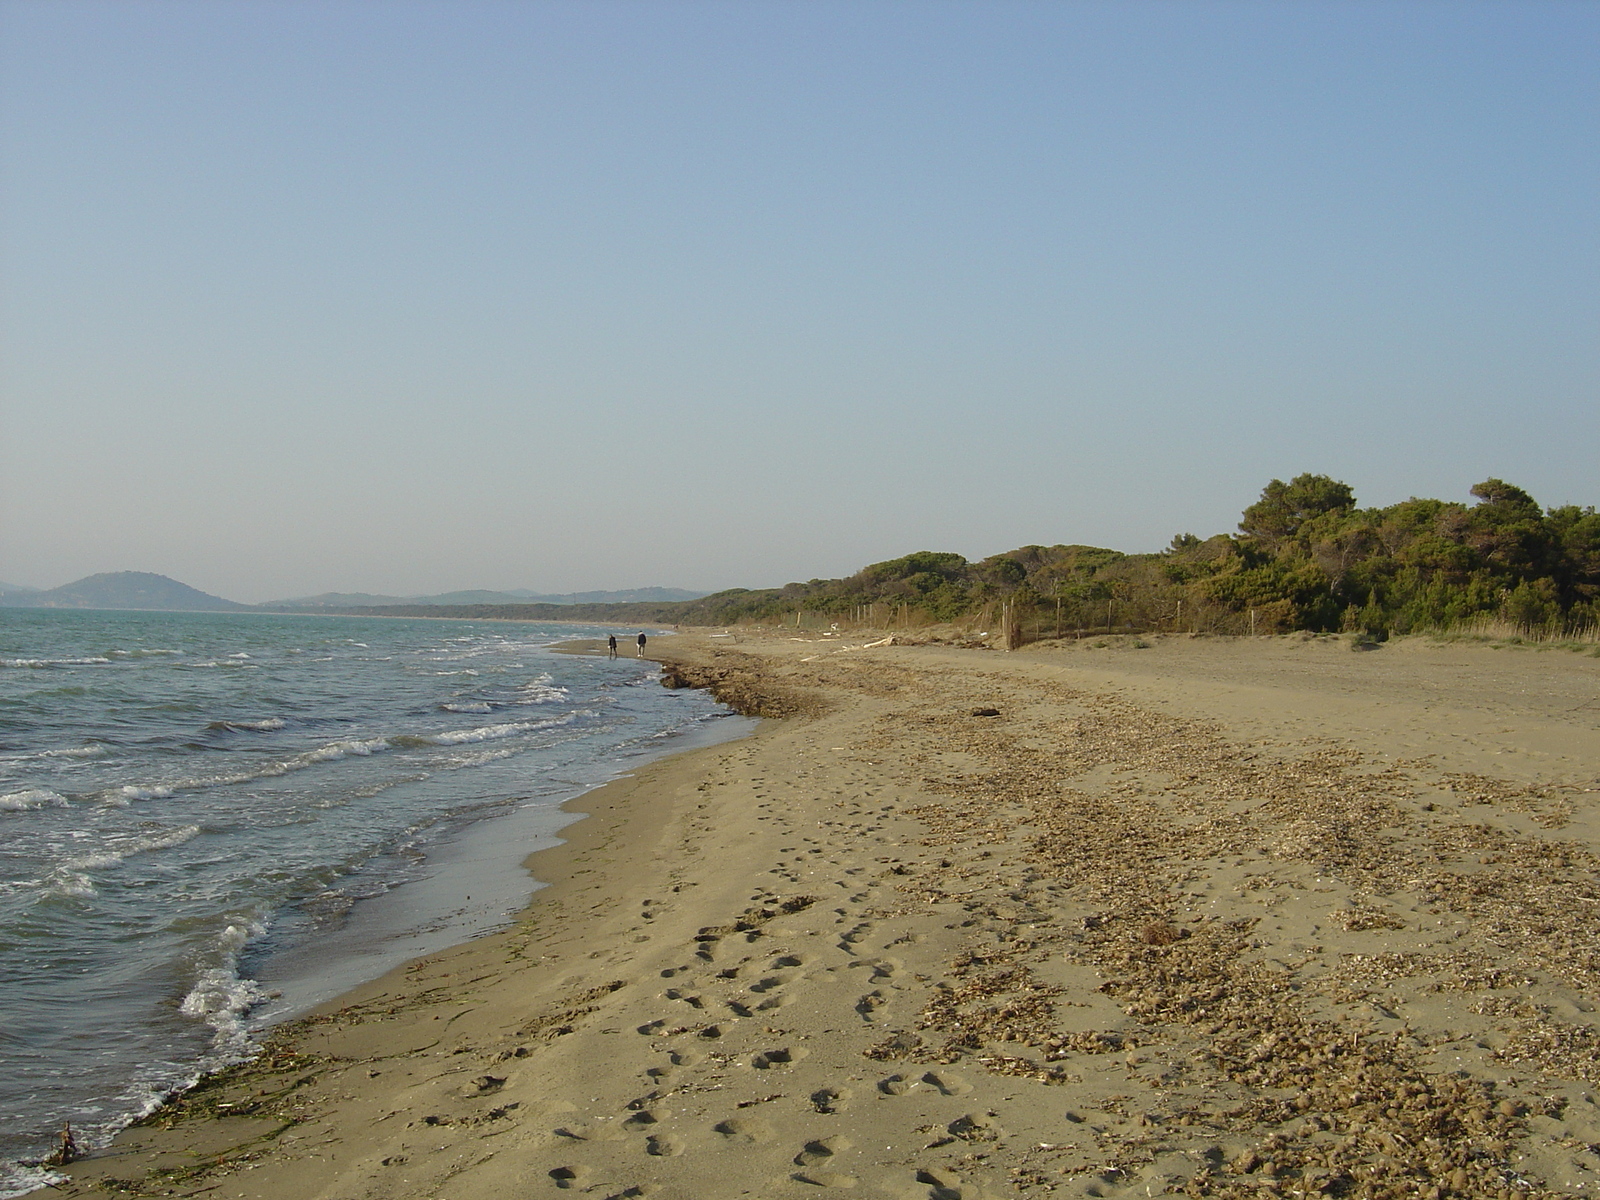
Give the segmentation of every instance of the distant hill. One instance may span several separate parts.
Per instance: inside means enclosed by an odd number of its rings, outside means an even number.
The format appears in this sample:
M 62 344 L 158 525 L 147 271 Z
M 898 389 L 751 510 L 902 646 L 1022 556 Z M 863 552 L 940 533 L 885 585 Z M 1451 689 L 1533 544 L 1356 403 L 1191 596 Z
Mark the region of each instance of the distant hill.
M 162 575 L 144 572 L 112 572 L 93 575 L 55 589 L 0 593 L 0 606 L 124 610 L 194 611 L 247 611 L 251 607 L 214 596 Z
M 40 591 L 39 589 L 24 585 L 11 584 L 0 582 L 0 595 L 36 593 Z
M 541 594 L 519 589 L 514 591 L 465 590 L 429 596 L 402 597 L 361 593 L 329 593 L 264 603 L 259 608 L 275 610 L 347 609 L 402 606 L 450 607 L 474 605 L 524 605 L 531 604 L 564 605 L 631 603 L 670 603 L 697 599 L 708 593 L 669 588 L 642 588 L 617 591 L 601 591 L 563 594 Z

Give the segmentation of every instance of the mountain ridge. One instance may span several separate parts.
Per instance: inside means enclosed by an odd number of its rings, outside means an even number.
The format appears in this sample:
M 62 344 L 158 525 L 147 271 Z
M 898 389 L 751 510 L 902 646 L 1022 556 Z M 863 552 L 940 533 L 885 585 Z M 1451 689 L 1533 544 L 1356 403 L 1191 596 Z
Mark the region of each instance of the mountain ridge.
M 380 594 L 328 592 L 310 596 L 264 602 L 256 607 L 266 610 L 307 610 L 368 607 L 413 606 L 447 607 L 469 605 L 539 604 L 568 605 L 603 603 L 664 603 L 698 599 L 710 593 L 672 588 L 653 587 L 620 590 L 546 594 L 523 589 L 501 591 L 489 590 L 460 590 L 435 595 L 399 596 Z
M 163 575 L 147 572 L 125 571 L 94 574 L 57 588 L 0 594 L 0 606 L 11 607 L 96 609 L 146 611 L 249 611 L 252 607 L 215 596 Z
M 583 605 L 641 603 L 668 604 L 698 599 L 709 593 L 669 588 L 653 588 L 549 594 L 520 589 L 513 591 L 465 590 L 425 596 L 403 597 L 361 593 L 324 593 L 313 596 L 248 605 L 213 595 L 166 576 L 148 572 L 124 571 L 94 574 L 56 588 L 46 589 L 0 583 L 0 607 L 99 609 L 116 611 L 347 612 L 357 609 L 404 607 L 457 608 L 536 604 L 560 608 Z

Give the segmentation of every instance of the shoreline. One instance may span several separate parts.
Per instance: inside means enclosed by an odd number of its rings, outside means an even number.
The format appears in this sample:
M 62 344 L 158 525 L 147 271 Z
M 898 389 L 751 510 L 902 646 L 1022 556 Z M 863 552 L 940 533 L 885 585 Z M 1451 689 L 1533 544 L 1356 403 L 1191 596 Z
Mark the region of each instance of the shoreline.
M 163 1138 L 168 1116 L 189 1121 L 198 1107 L 201 1117 L 231 1123 L 240 1119 L 230 1113 L 250 1104 L 215 1099 L 216 1090 L 253 1092 L 259 1076 L 278 1075 L 284 1059 L 282 1044 L 296 1041 L 334 1017 L 375 1004 L 416 985 L 419 971 L 437 968 L 447 979 L 479 955 L 492 957 L 528 935 L 528 927 L 538 923 L 547 910 L 577 903 L 579 895 L 596 887 L 590 876 L 622 837 L 638 846 L 659 840 L 671 813 L 643 802 L 654 789 L 681 784 L 680 776 L 696 774 L 696 758 L 716 754 L 723 746 L 761 736 L 759 724 L 747 732 L 702 745 L 671 750 L 554 806 L 573 818 L 551 835 L 559 840 L 525 854 L 519 864 L 528 874 L 529 895 L 505 928 L 491 930 L 405 962 L 265 1029 L 261 1037 L 262 1051 L 257 1057 L 207 1074 L 171 1098 L 154 1113 L 127 1126 L 110 1144 L 58 1169 L 69 1173 L 67 1182 L 47 1185 L 25 1195 L 32 1197 L 86 1188 L 93 1195 L 108 1186 L 116 1194 L 128 1194 L 131 1181 L 120 1173 L 131 1160 L 146 1174 L 187 1173 L 199 1144 L 201 1157 L 226 1155 L 277 1137 L 284 1125 L 269 1131 L 257 1125 L 240 1130 L 244 1137 Z M 606 644 L 593 639 L 575 639 L 550 647 L 558 652 L 603 657 Z M 291 1050 L 287 1055 L 296 1070 L 304 1066 L 303 1056 Z M 662 660 L 653 652 L 631 658 L 662 665 Z
M 1600 670 L 1592 660 L 1415 646 L 1354 656 L 1345 645 L 1160 639 L 1144 649 L 1043 646 L 1008 655 L 770 634 L 722 644 L 699 632 L 651 648 L 679 680 L 778 719 L 740 739 L 667 757 L 570 801 L 566 843 L 529 856 L 544 881 L 512 928 L 416 961 L 282 1028 L 260 1058 L 208 1080 L 105 1152 L 73 1165 L 58 1195 L 202 1195 L 352 1200 L 521 1195 L 784 1196 L 854 1188 L 870 1196 L 1189 1195 L 1551 1196 L 1591 1194 L 1599 1175 L 1600 938 L 1587 907 L 1600 890 Z
M 256 1035 L 264 1047 L 348 1003 L 391 978 L 400 979 L 417 961 L 434 959 L 466 949 L 481 941 L 508 934 L 527 921 L 541 897 L 557 883 L 562 850 L 582 854 L 584 838 L 603 839 L 613 832 L 606 824 L 626 820 L 624 813 L 611 811 L 622 806 L 601 796 L 612 788 L 626 792 L 628 784 L 663 762 L 713 750 L 728 742 L 751 736 L 757 724 L 752 721 L 747 732 L 717 734 L 712 725 L 687 734 L 690 743 L 680 748 L 667 743 L 640 761 L 619 760 L 616 776 L 588 787 L 549 809 L 567 818 L 531 840 L 546 843 L 505 864 L 503 871 L 523 873 L 522 899 L 512 903 L 503 922 L 420 954 L 408 954 L 380 973 L 344 984 L 325 997 L 302 1005 L 261 1027 Z M 71 1166 L 77 1170 L 108 1155 L 125 1156 L 122 1143 L 144 1123 L 161 1112 L 133 1120 L 115 1135 L 111 1143 L 85 1154 Z M 192 1085 L 171 1092 L 163 1107 L 251 1066 L 258 1057 L 202 1074 Z M 548 647 L 560 653 L 590 653 L 589 639 L 572 639 Z M 43 1196 L 59 1190 L 60 1185 L 48 1184 L 18 1195 Z M 271 971 L 261 977 L 274 989 L 283 984 Z M 660 661 L 654 653 L 636 659 L 660 667 Z M 446 857 L 458 847 L 459 839 L 446 846 Z M 566 622 L 579 627 L 592 628 L 595 622 Z M 543 625 L 563 623 L 539 621 Z

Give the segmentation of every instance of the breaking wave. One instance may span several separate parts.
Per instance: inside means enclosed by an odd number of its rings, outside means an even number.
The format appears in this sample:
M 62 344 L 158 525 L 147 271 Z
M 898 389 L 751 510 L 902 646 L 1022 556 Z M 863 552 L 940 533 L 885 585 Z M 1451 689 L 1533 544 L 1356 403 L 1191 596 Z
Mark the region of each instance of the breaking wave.
M 219 720 L 211 722 L 205 727 L 210 730 L 237 730 L 261 732 L 277 731 L 285 728 L 287 723 L 281 718 L 272 717 L 258 720 Z
M 0 811 L 26 811 L 55 806 L 65 806 L 70 803 L 66 798 L 55 792 L 45 789 L 27 789 L 0 796 Z

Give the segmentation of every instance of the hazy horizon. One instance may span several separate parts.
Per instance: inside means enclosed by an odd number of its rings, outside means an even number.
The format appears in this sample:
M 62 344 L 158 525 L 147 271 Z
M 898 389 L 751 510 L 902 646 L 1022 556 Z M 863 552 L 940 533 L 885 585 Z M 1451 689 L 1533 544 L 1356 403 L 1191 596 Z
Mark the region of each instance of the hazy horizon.
M 632 592 L 657 591 L 694 593 L 695 598 L 708 593 L 700 589 L 677 589 L 643 585 L 634 588 L 618 589 L 585 589 L 568 593 L 541 592 L 531 589 L 497 589 L 455 588 L 440 592 L 395 596 L 391 594 L 342 591 L 337 589 L 316 593 L 274 596 L 254 603 L 277 603 L 301 601 L 326 596 L 357 596 L 425 602 L 435 597 L 480 592 L 517 597 L 517 603 L 537 603 L 547 598 L 591 594 L 619 595 Z M 36 592 L 49 592 L 94 578 L 128 574 L 161 574 L 128 570 L 122 571 L 96 572 L 57 584 L 41 586 L 8 579 L 0 579 L 0 590 L 21 588 L 27 595 Z M 232 601 L 236 598 L 207 592 L 217 598 Z M 182 579 L 173 581 L 191 586 Z M 528 596 L 516 596 L 526 592 Z
M 1597 503 L 1600 132 L 1599 6 L 1581 3 L 927 2 L 640 2 L 0 0 L 0 580 L 46 589 L 106 570 L 151 571 L 247 604 L 332 591 L 421 596 L 469 588 L 559 593 L 656 587 L 714 590 L 835 576 L 921 548 L 979 557 L 1035 542 L 1156 551 L 1178 532 L 1228 532 L 1268 479 L 1314 471 L 1348 481 L 1365 507 L 1422 495 L 1457 500 L 1490 475 L 1518 483 L 1545 505 Z

